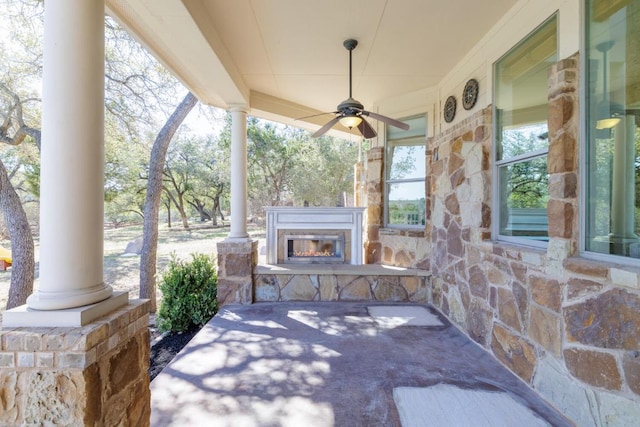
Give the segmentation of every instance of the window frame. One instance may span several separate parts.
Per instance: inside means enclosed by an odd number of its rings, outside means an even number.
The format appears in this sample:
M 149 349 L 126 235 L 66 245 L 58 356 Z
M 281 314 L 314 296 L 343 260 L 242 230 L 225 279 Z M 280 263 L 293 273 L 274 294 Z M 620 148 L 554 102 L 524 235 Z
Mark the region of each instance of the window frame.
M 427 113 L 409 116 L 399 119 L 401 121 L 407 121 L 422 118 L 424 121 L 424 134 L 410 134 L 404 137 L 389 139 L 388 124 L 385 128 L 384 160 L 383 175 L 383 218 L 384 228 L 404 230 L 421 230 L 425 229 L 427 220 L 426 215 L 426 174 L 427 172 L 426 161 L 427 139 L 426 141 L 427 127 Z M 389 216 L 389 200 L 390 186 L 394 184 L 406 184 L 408 183 L 421 183 L 424 190 L 424 203 L 422 221 L 425 223 L 416 225 L 406 224 L 391 224 Z M 414 178 L 394 179 L 389 179 L 389 168 L 392 160 L 389 156 L 389 149 L 391 144 L 398 146 L 419 146 L 424 147 L 425 159 L 425 167 L 422 173 L 421 177 Z M 404 144 L 399 142 L 405 142 Z
M 548 248 L 549 236 L 544 240 L 518 236 L 500 234 L 502 195 L 500 176 L 501 169 L 508 166 L 527 162 L 539 158 L 548 156 L 549 146 L 531 151 L 504 159 L 498 160 L 499 140 L 502 144 L 502 133 L 499 134 L 501 128 L 498 118 L 497 97 L 499 85 L 497 67 L 499 63 L 516 49 L 520 47 L 546 25 L 555 20 L 556 43 L 555 50 L 557 57 L 559 50 L 560 39 L 559 24 L 559 14 L 557 11 L 538 25 L 511 47 L 492 64 L 492 78 L 493 82 L 492 95 L 493 99 L 492 112 L 493 147 L 492 154 L 493 165 L 492 170 L 493 179 L 496 184 L 492 196 L 492 221 L 491 232 L 493 241 L 543 249 Z
M 591 0 L 580 0 L 580 31 L 579 64 L 581 74 L 579 88 L 579 126 L 578 133 L 580 140 L 578 149 L 580 173 L 578 175 L 579 192 L 578 209 L 579 221 L 578 219 L 579 233 L 577 247 L 579 256 L 583 258 L 606 263 L 613 263 L 623 266 L 630 266 L 637 267 L 639 259 L 623 255 L 591 251 L 587 249 L 589 221 L 587 213 L 589 208 L 589 175 L 591 174 L 589 152 L 591 142 L 590 139 L 591 135 L 589 130 L 590 122 L 590 106 L 591 98 L 588 78 L 590 74 L 589 67 L 589 58 L 587 54 L 589 32 L 587 28 L 589 24 L 589 15 L 587 11 Z

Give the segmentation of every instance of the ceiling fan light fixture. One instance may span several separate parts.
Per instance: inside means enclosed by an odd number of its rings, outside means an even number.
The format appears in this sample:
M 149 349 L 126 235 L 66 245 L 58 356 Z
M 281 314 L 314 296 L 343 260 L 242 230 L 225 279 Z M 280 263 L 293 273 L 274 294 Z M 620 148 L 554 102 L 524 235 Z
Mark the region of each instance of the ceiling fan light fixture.
M 362 118 L 360 116 L 353 114 L 350 114 L 340 117 L 339 121 L 341 125 L 350 129 L 357 126 L 362 122 Z
M 608 79 L 608 65 L 607 54 L 610 49 L 614 47 L 615 41 L 611 40 L 600 43 L 595 48 L 603 54 L 603 58 L 602 62 L 603 66 L 603 99 L 597 106 L 598 118 L 596 122 L 596 129 L 599 130 L 611 129 L 621 122 L 621 117 L 625 116 L 625 111 L 622 105 L 610 102 L 609 100 Z
M 625 115 L 625 111 L 623 107 L 619 104 L 611 103 L 612 104 L 607 104 L 598 108 L 601 113 L 600 118 L 596 122 L 596 129 L 600 130 L 613 128 L 621 122 L 621 118 Z
M 608 118 L 602 119 L 596 122 L 596 129 L 600 130 L 605 129 L 610 129 L 614 127 L 618 124 L 620 123 L 621 119 L 617 117 L 612 117 Z

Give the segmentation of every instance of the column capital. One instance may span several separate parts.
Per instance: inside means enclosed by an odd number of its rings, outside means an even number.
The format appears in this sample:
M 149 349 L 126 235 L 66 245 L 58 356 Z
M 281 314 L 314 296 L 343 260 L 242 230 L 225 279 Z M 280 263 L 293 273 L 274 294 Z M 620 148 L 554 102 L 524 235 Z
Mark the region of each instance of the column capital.
M 248 105 L 244 104 L 229 104 L 227 109 L 231 112 L 241 112 L 247 114 L 248 114 L 249 110 L 249 109 Z

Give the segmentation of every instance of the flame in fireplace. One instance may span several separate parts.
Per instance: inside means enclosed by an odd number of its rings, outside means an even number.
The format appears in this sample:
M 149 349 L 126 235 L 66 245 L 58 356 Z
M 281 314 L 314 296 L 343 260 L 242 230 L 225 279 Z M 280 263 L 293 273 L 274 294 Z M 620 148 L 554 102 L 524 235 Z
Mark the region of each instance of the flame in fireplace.
M 293 255 L 297 257 L 336 257 L 335 252 L 323 251 L 317 251 L 310 250 L 306 251 L 294 251 Z

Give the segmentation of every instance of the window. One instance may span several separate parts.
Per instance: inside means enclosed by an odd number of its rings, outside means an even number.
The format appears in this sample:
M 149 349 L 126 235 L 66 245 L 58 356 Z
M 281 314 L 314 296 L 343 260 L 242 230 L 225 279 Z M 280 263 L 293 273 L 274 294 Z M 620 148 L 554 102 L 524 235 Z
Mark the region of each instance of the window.
M 585 78 L 586 112 L 586 183 L 584 208 L 585 214 L 585 249 L 591 252 L 636 258 L 640 258 L 640 152 L 640 43 L 640 0 L 611 1 L 607 0 L 586 0 L 585 60 L 587 77 Z
M 425 180 L 426 168 L 425 163 L 426 157 L 426 116 L 421 116 L 402 120 L 411 126 L 407 132 L 391 126 L 387 126 L 386 152 L 386 196 L 385 211 L 386 225 L 391 227 L 424 228 L 425 224 Z
M 547 219 L 548 187 L 547 157 L 548 149 L 548 112 L 547 79 L 549 67 L 557 61 L 557 20 L 555 16 L 542 25 L 499 60 L 494 66 L 495 90 L 494 99 L 495 159 L 498 190 L 496 195 L 498 208 L 497 232 L 499 239 L 541 246 L 548 242 L 548 223 Z

